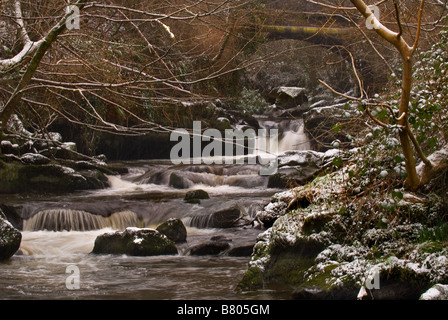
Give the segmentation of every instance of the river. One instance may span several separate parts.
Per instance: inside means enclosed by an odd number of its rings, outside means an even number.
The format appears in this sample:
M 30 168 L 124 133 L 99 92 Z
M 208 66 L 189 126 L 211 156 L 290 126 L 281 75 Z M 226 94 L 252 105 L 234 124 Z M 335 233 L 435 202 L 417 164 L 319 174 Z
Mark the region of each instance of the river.
M 261 229 L 250 224 L 257 211 L 261 209 L 278 189 L 267 189 L 268 177 L 258 175 L 258 165 L 174 165 L 168 160 L 142 160 L 125 163 L 128 168 L 128 174 L 109 177 L 110 187 L 104 190 L 86 191 L 63 195 L 14 195 L 2 196 L 2 201 L 20 208 L 24 222 L 21 247 L 18 253 L 1 265 L 0 288 L 0 299 L 195 299 L 278 299 L 287 298 L 281 291 L 261 290 L 254 292 L 237 292 L 235 288 L 247 269 L 249 256 L 231 256 L 224 254 L 213 256 L 194 256 L 189 254 L 189 249 L 196 244 L 221 236 L 229 240 L 232 247 L 254 244 Z M 179 254 L 170 256 L 137 257 L 122 255 L 97 255 L 91 254 L 96 237 L 103 233 L 132 226 L 153 228 L 170 218 L 181 218 L 187 227 L 187 243 L 178 244 Z M 235 206 L 240 209 L 242 218 L 233 227 L 227 228 L 210 227 L 207 222 L 212 212 Z M 183 201 L 186 191 L 201 188 L 209 193 L 210 198 L 194 204 Z M 294 130 L 283 135 L 289 140 L 282 143 L 289 148 L 294 144 L 291 139 L 303 141 L 303 134 L 296 125 Z M 183 183 L 182 189 L 173 186 L 173 174 Z M 73 275 L 77 276 L 79 286 L 73 287 L 69 281 Z M 77 274 L 72 273 L 74 267 Z

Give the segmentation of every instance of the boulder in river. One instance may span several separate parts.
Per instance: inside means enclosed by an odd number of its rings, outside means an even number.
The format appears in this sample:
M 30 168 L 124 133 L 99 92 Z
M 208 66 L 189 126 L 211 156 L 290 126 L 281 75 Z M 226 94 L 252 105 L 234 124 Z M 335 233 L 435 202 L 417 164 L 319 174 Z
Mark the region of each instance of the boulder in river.
M 126 228 L 125 231 L 110 232 L 99 236 L 96 239 L 92 253 L 97 254 L 124 254 L 132 256 L 144 256 L 167 255 L 173 255 L 178 253 L 175 243 L 165 235 L 155 229 L 147 228 Z
M 171 240 L 175 242 L 175 243 L 179 243 L 186 242 L 187 236 L 187 232 L 186 228 L 181 219 L 178 219 L 172 218 L 158 226 L 156 230 L 165 235 Z
M 193 216 L 190 222 L 190 226 L 200 228 L 229 228 L 237 226 L 241 218 L 241 212 L 240 208 L 236 205 L 232 205 L 232 206 L 218 210 L 209 214 Z
M 191 186 L 191 182 L 186 178 L 175 172 L 173 172 L 170 174 L 169 181 L 169 186 L 170 186 L 177 189 L 186 189 L 190 187 Z
M 228 239 L 219 237 L 214 237 L 207 241 L 198 244 L 194 246 L 190 249 L 190 255 L 202 256 L 205 255 L 217 255 L 229 249 L 230 248 L 230 244 L 228 243 L 232 240 Z
M 187 192 L 185 196 L 184 201 L 190 203 L 200 203 L 200 200 L 203 199 L 208 199 L 210 198 L 208 193 L 205 191 L 201 189 L 196 189 L 198 190 L 191 190 Z
M 22 237 L 21 233 L 15 228 L 12 225 L 6 218 L 6 217 L 0 209 L 0 261 L 8 259 L 16 253 L 20 246 Z

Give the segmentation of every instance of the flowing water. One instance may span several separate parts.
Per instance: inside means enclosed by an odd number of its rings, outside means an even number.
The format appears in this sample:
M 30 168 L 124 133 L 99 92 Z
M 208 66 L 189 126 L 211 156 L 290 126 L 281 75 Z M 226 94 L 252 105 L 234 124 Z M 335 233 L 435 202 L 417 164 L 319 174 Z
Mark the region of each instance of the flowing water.
M 273 299 L 284 298 L 281 293 L 264 290 L 248 293 L 236 292 L 235 288 L 247 269 L 249 257 L 235 257 L 227 255 L 209 256 L 189 256 L 189 248 L 218 235 L 229 239 L 232 247 L 255 244 L 257 235 L 262 231 L 251 224 L 255 215 L 278 189 L 267 189 L 268 177 L 258 175 L 259 167 L 254 165 L 174 165 L 168 160 L 143 160 L 126 163 L 130 172 L 122 176 L 109 176 L 110 188 L 59 196 L 31 196 L 19 195 L 4 197 L 1 201 L 20 208 L 24 222 L 21 247 L 18 253 L 0 266 L 0 299 L 238 299 Z M 181 218 L 187 227 L 187 243 L 178 244 L 179 254 L 170 256 L 136 257 L 121 255 L 97 255 L 91 254 L 96 237 L 106 232 L 123 229 L 132 226 L 154 228 L 170 218 Z M 211 214 L 220 210 L 235 207 L 240 208 L 241 216 L 232 228 L 213 228 L 208 224 Z M 300 125 L 288 123 L 279 144 L 282 150 L 303 148 L 299 144 L 307 145 Z M 183 199 L 187 190 L 202 189 L 209 193 L 210 199 L 201 200 L 199 204 L 186 203 Z M 71 281 L 76 274 L 79 286 L 73 287 Z

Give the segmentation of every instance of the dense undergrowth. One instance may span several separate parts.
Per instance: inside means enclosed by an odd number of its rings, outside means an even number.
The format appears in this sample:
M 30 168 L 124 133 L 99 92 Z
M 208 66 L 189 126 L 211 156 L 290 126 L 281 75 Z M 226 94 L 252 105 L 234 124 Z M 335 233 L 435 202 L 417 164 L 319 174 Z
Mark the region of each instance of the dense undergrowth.
M 446 170 L 442 170 L 427 184 L 417 192 L 410 192 L 402 187 L 406 174 L 395 120 L 400 92 L 396 75 L 392 75 L 389 90 L 375 96 L 375 100 L 388 101 L 372 111 L 373 115 L 388 125 L 379 126 L 367 117 L 361 117 L 356 130 L 348 133 L 350 147 L 340 150 L 340 156 L 333 161 L 333 166 L 312 182 L 276 196 L 264 210 L 280 209 L 275 212 L 278 216 L 273 226 L 259 236 L 248 270 L 239 287 L 243 290 L 283 285 L 294 293 L 297 298 L 356 298 L 359 293 L 368 298 L 388 299 L 419 298 L 423 292 L 436 283 L 448 283 L 448 176 Z M 409 121 L 424 152 L 428 155 L 446 145 L 446 135 L 448 127 L 446 111 L 448 92 L 448 53 L 448 32 L 443 31 L 439 42 L 427 52 L 423 52 L 416 67 L 411 112 Z M 372 284 L 372 274 L 378 274 L 378 287 L 364 292 L 359 290 Z

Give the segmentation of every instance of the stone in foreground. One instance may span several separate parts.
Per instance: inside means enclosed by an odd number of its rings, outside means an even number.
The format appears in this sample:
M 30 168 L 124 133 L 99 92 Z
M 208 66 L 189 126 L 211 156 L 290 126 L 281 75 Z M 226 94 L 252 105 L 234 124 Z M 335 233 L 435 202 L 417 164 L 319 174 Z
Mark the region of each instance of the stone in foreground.
M 93 248 L 92 253 L 97 254 L 123 254 L 133 256 L 144 256 L 167 255 L 173 255 L 178 253 L 175 243 L 166 236 L 154 229 L 148 228 L 126 228 L 126 230 L 106 233 L 97 237 Z

